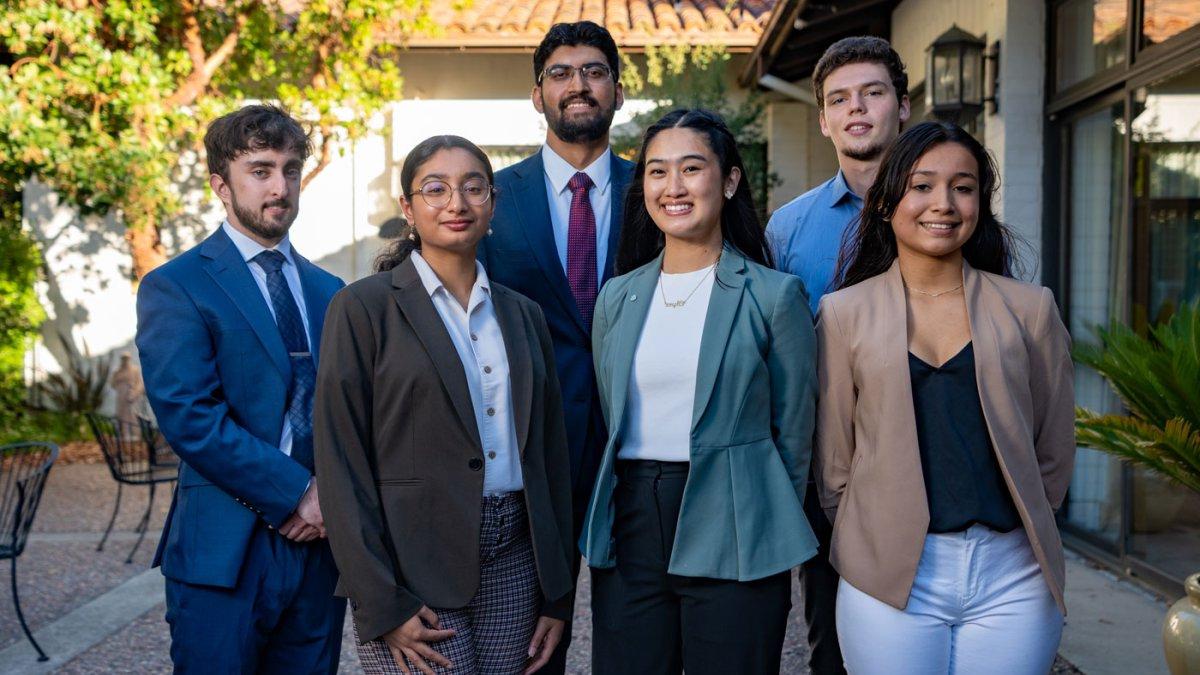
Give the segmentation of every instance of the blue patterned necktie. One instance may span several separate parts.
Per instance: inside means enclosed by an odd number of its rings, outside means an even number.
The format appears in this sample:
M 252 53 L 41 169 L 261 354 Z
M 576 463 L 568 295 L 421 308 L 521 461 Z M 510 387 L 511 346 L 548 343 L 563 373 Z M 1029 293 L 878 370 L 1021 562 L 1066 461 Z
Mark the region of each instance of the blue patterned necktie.
M 292 431 L 291 457 L 311 471 L 313 467 L 312 414 L 315 368 L 303 322 L 297 304 L 282 270 L 286 260 L 283 254 L 274 250 L 265 250 L 251 259 L 265 271 L 268 290 L 274 310 L 277 327 L 290 357 L 292 377 L 289 390 L 287 415 Z

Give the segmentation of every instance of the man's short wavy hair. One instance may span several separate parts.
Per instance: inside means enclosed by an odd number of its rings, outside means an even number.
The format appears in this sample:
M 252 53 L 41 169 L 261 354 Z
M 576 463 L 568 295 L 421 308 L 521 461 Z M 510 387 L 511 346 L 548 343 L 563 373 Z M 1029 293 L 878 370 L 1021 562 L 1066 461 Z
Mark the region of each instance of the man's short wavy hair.
M 221 176 L 223 180 L 229 181 L 229 164 L 245 153 L 267 149 L 298 154 L 303 163 L 313 151 L 309 135 L 301 125 L 281 107 L 270 104 L 254 104 L 225 115 L 212 122 L 207 129 L 204 139 L 209 173 Z
M 823 86 L 825 81 L 832 72 L 845 65 L 856 63 L 874 63 L 884 66 L 887 70 L 899 101 L 908 95 L 908 79 L 903 62 L 887 40 L 871 36 L 856 36 L 842 39 L 832 44 L 824 53 L 817 63 L 812 76 L 813 86 L 819 109 L 824 109 L 824 97 Z

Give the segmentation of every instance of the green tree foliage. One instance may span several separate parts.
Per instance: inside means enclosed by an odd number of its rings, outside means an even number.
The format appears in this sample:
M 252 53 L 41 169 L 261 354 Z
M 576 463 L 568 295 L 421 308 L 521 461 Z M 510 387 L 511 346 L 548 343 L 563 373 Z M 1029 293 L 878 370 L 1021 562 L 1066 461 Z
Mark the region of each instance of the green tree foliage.
M 1076 411 L 1076 439 L 1082 445 L 1098 449 L 1160 474 L 1196 492 L 1200 492 L 1200 303 L 1188 303 L 1164 323 L 1150 329 L 1148 336 L 1142 336 L 1129 327 L 1118 323 L 1096 331 L 1100 341 L 1098 345 L 1079 344 L 1074 351 L 1075 360 L 1099 372 L 1120 396 L 1130 414 L 1124 415 L 1103 415 L 1081 408 Z
M 705 108 L 721 114 L 735 136 L 747 170 L 747 180 L 765 227 L 767 199 L 770 189 L 781 182 L 768 166 L 766 151 L 766 138 L 762 124 L 765 114 L 765 104 L 758 92 L 750 92 L 743 98 L 730 95 L 727 73 L 731 56 L 723 47 L 707 45 L 672 45 L 660 47 L 647 47 L 645 54 L 645 68 L 641 69 L 629 55 L 623 53 L 622 80 L 627 98 L 644 98 L 656 102 L 654 109 L 633 116 L 631 124 L 614 130 L 613 139 L 614 149 L 623 156 L 632 158 L 638 151 L 644 131 L 666 113 L 679 108 Z
M 175 185 L 182 162 L 198 162 L 199 139 L 207 122 L 248 100 L 278 100 L 316 128 L 317 155 L 306 176 L 306 183 L 330 162 L 337 141 L 362 136 L 371 116 L 399 96 L 402 80 L 391 53 L 407 34 L 434 29 L 426 14 L 426 0 L 314 0 L 296 3 L 243 0 L 204 1 L 200 0 L 8 0 L 0 6 L 0 188 L 16 189 L 31 175 L 48 184 L 86 214 L 116 211 L 126 225 L 137 279 L 165 259 L 157 225 L 179 210 L 179 195 Z
M 21 229 L 21 198 L 18 192 L 0 189 L 0 427 L 8 427 L 24 399 L 25 388 L 23 378 L 24 357 L 32 337 L 44 317 L 34 289 L 40 262 L 38 250 Z

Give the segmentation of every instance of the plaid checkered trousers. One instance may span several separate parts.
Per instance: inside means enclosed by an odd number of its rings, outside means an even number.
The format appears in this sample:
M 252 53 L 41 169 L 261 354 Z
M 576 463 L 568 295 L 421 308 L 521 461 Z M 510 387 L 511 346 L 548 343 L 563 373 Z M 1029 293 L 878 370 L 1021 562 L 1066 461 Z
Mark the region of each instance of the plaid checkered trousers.
M 542 599 L 523 494 L 516 492 L 503 495 L 483 497 L 481 509 L 480 547 L 480 587 L 467 606 L 455 609 L 432 608 L 438 615 L 442 629 L 455 629 L 455 637 L 430 645 L 454 664 L 453 670 L 434 666 L 435 673 L 461 675 L 514 675 L 521 672 L 526 663 L 528 647 L 540 612 Z M 370 675 L 398 675 L 402 673 L 383 640 L 375 640 L 357 646 L 363 670 Z M 421 672 L 408 663 L 411 674 Z

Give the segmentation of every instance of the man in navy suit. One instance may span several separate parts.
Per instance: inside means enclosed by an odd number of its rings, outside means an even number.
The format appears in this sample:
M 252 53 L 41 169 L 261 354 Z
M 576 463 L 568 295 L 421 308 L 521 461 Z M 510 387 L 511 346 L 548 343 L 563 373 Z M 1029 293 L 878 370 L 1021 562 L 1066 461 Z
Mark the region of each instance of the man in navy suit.
M 297 214 L 302 167 L 311 147 L 303 127 L 277 107 L 255 104 L 220 118 L 211 124 L 205 136 L 210 185 L 226 207 L 226 220 L 207 240 L 145 276 L 139 288 L 137 342 L 149 399 L 165 437 L 182 460 L 179 483 L 154 561 L 166 578 L 167 619 L 172 636 L 171 653 L 176 672 L 227 673 L 332 673 L 337 671 L 345 602 L 334 597 L 337 574 L 325 535 L 312 466 L 312 394 L 323 319 L 330 297 L 345 284 L 294 251 L 286 235 Z
M 591 322 L 597 290 L 612 275 L 626 189 L 632 177 L 634 164 L 615 155 L 609 146 L 609 132 L 615 111 L 623 105 L 617 46 L 608 31 L 591 21 L 553 25 L 534 53 L 532 103 L 548 124 L 546 142 L 538 153 L 495 174 L 499 194 L 492 223 L 493 233 L 480 244 L 479 257 L 492 279 L 540 303 L 550 329 L 561 387 L 570 452 L 576 537 L 594 484 L 598 462 L 607 437 L 597 395 L 590 343 Z M 543 672 L 563 672 L 570 633 L 569 625 L 557 652 Z

